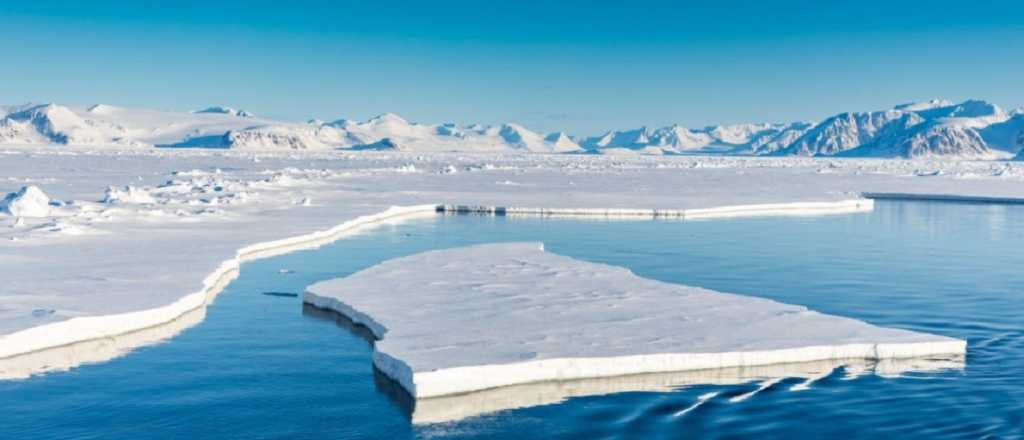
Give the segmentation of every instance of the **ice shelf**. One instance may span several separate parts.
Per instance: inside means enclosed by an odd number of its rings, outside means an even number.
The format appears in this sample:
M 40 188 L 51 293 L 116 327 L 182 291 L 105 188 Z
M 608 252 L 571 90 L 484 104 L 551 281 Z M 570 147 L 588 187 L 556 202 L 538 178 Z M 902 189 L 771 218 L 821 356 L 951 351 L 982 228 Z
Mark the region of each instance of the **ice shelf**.
M 303 301 L 320 308 L 333 310 L 368 328 L 376 338 L 373 365 L 417 399 L 465 393 L 513 385 L 550 381 L 841 359 L 895 359 L 937 355 L 963 355 L 966 341 L 941 336 L 876 326 L 857 320 L 818 313 L 805 307 L 642 278 L 624 268 L 581 261 L 545 252 L 541 243 L 503 243 L 434 251 L 387 261 L 350 276 L 309 285 Z

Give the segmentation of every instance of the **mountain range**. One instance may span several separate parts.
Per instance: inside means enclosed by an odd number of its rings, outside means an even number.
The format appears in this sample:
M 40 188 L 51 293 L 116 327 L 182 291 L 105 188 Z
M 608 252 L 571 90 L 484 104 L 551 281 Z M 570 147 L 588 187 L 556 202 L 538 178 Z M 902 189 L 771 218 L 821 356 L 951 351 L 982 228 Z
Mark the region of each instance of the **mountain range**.
M 170 112 L 119 107 L 101 104 L 85 108 L 52 104 L 0 106 L 0 145 L 68 145 L 129 148 L 219 148 L 243 150 L 375 150 L 438 152 L 442 151 L 622 154 L 715 154 L 865 157 L 947 157 L 971 159 L 996 159 L 1016 157 L 1024 159 L 1024 110 L 1006 111 L 995 105 L 978 99 L 956 103 L 936 98 L 930 101 L 906 104 L 878 111 L 840 113 L 818 122 L 756 123 L 687 128 L 679 125 L 608 131 L 597 136 L 577 137 L 561 132 L 539 134 L 517 124 L 483 125 L 429 124 L 410 122 L 390 112 L 364 121 L 341 119 L 329 122 L 314 120 L 302 123 L 265 119 L 244 110 L 216 106 L 190 112 Z

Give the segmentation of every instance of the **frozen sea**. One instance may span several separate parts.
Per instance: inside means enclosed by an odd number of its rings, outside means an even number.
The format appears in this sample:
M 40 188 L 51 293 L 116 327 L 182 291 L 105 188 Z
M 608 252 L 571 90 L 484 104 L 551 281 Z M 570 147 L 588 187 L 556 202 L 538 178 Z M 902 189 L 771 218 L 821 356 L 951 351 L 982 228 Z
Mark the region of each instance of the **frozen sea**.
M 0 381 L 0 438 L 68 439 L 73 438 L 591 438 L 801 438 L 895 436 L 902 438 L 1012 438 L 1024 436 L 1024 324 L 1024 206 L 878 201 L 872 213 L 804 218 L 759 218 L 694 221 L 622 221 L 463 216 L 443 216 L 387 226 L 324 247 L 245 264 L 240 275 L 209 307 L 205 321 L 164 343 L 140 349 L 112 361 L 16 381 Z M 693 385 L 666 391 L 627 392 L 571 398 L 563 402 L 494 412 L 438 424 L 411 424 L 408 404 L 371 370 L 370 347 L 362 336 L 332 315 L 301 307 L 301 291 L 312 282 L 343 276 L 390 258 L 428 250 L 498 241 L 544 241 L 546 250 L 580 259 L 628 267 L 640 276 L 767 298 L 873 323 L 967 339 L 969 352 L 961 368 L 898 375 L 852 375 L 840 367 L 801 390 L 793 390 L 804 378 L 722 385 Z

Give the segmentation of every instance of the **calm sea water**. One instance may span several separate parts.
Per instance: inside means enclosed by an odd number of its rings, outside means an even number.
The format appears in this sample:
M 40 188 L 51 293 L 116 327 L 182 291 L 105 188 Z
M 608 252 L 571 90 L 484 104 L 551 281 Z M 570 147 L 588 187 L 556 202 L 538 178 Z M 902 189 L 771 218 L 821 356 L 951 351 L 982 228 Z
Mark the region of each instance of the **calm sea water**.
M 878 202 L 874 213 L 810 218 L 774 218 L 701 221 L 586 221 L 464 216 L 443 216 L 380 229 L 324 247 L 248 264 L 210 308 L 205 321 L 170 340 L 107 362 L 19 381 L 0 382 L 0 439 L 330 438 L 738 438 L 896 437 L 901 438 L 1024 438 L 1024 207 L 910 202 Z M 627 266 L 641 276 L 775 299 L 878 324 L 965 338 L 969 346 L 965 369 L 887 377 L 870 375 L 848 380 L 838 370 L 798 392 L 790 389 L 803 379 L 781 380 L 748 399 L 732 403 L 731 398 L 758 389 L 759 383 L 691 386 L 668 392 L 631 392 L 570 399 L 562 403 L 498 412 L 443 424 L 412 425 L 408 413 L 375 382 L 368 343 L 327 316 L 303 311 L 300 298 L 266 295 L 262 292 L 299 292 L 310 283 L 351 273 L 386 259 L 432 249 L 487 242 L 541 240 L 549 251 L 591 261 Z M 689 412 L 679 414 L 713 391 L 716 395 Z

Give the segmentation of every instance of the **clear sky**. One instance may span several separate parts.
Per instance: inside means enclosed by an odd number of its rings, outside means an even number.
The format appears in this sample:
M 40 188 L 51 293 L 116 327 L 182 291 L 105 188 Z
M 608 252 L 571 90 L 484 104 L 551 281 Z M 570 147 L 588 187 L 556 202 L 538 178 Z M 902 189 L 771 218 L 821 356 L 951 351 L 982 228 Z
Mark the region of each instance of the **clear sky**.
M 255 0 L 239 1 L 0 1 L 0 103 L 51 102 L 85 105 L 99 102 L 182 111 L 216 104 L 237 107 L 263 115 L 293 120 L 363 118 L 390 111 L 419 122 L 518 122 L 539 131 L 562 129 L 579 134 L 644 125 L 680 124 L 693 127 L 730 122 L 810 120 L 847 110 L 870 110 L 933 97 L 985 99 L 1007 107 L 1024 106 L 1024 1 L 772 1 L 687 3 L 680 1 L 464 1 L 452 2 Z

